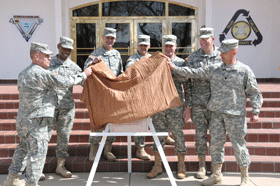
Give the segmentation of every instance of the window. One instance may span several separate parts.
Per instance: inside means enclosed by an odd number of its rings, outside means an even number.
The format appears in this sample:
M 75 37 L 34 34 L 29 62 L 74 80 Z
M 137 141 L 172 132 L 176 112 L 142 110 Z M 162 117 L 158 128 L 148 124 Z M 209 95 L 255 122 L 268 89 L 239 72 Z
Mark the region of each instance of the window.
M 192 52 L 196 49 L 196 22 L 196 8 L 187 5 L 157 1 L 108 1 L 106 2 L 96 2 L 83 7 L 81 6 L 71 9 L 71 36 L 74 40 L 74 49 L 71 56 L 73 61 L 77 61 L 78 65 L 83 68 L 84 63 L 90 53 L 94 50 L 102 46 L 102 36 L 104 27 L 109 27 L 117 29 L 117 38 L 113 47 L 120 52 L 124 64 L 124 66 L 127 58 L 137 52 L 137 39 L 139 34 L 143 34 L 150 35 L 151 39 L 151 47 L 148 52 L 151 54 L 157 51 L 163 52 L 162 49 L 162 35 L 173 34 L 177 36 L 177 46 L 176 55 L 183 58 L 187 57 Z

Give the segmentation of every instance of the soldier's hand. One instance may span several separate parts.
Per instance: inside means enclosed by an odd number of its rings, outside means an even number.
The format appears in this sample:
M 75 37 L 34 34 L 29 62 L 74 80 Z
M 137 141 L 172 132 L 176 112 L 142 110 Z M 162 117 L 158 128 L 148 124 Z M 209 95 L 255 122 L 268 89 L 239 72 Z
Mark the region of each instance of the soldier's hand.
M 97 58 L 94 58 L 91 64 L 92 65 L 93 65 L 100 62 L 101 61 L 103 60 L 99 57 L 95 57 Z
M 84 72 L 87 76 L 88 76 L 92 74 L 92 69 L 93 68 L 89 67 L 85 69 Z
M 257 122 L 259 120 L 259 116 L 258 115 L 253 113 L 253 114 L 250 118 L 250 122 L 253 123 Z
M 173 70 L 175 67 L 173 63 L 172 64 L 171 60 L 168 60 L 167 62 L 169 66 L 170 70 Z
M 190 120 L 191 116 L 191 108 L 190 107 L 186 107 L 183 113 L 184 120 L 185 122 Z

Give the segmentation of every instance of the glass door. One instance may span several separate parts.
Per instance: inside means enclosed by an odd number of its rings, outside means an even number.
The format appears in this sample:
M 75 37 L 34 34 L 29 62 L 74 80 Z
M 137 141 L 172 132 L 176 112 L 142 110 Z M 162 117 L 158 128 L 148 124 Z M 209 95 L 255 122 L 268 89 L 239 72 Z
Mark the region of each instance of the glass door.
M 191 6 L 178 3 L 174 3 L 161 0 L 151 1 L 123 1 L 107 0 L 105 1 L 100 1 L 83 5 L 70 9 L 71 13 L 71 36 L 74 40 L 74 49 L 71 56 L 72 60 L 76 62 L 82 69 L 85 61 L 92 51 L 102 46 L 102 38 L 104 27 L 109 27 L 117 29 L 117 36 L 116 41 L 113 47 L 120 52 L 124 66 L 129 56 L 130 56 L 137 52 L 137 45 L 138 35 L 143 34 L 151 36 L 151 47 L 148 52 L 152 54 L 157 51 L 163 52 L 162 49 L 162 35 L 173 34 L 177 36 L 177 49 L 176 54 L 180 57 L 184 58 L 197 49 L 197 33 L 196 8 Z
M 101 40 L 99 32 L 100 28 L 98 21 L 92 20 L 75 20 L 75 21 L 70 24 L 72 24 L 72 28 L 76 31 L 74 35 L 72 35 L 73 41 L 74 39 L 74 44 L 75 48 L 72 53 L 72 60 L 77 62 L 77 63 L 83 70 L 84 64 L 90 53 L 96 49 L 100 46 L 99 42 L 100 38 Z
M 162 36 L 166 34 L 166 24 L 164 19 L 159 19 L 161 18 L 155 19 L 151 19 L 145 18 L 147 19 L 138 19 L 134 20 L 134 33 L 136 33 L 134 40 L 137 41 L 138 36 L 142 34 L 151 36 L 150 37 L 151 47 L 150 46 L 149 53 L 151 53 L 151 54 L 158 51 L 162 52 Z M 134 53 L 138 52 L 137 51 L 137 42 L 135 42 L 135 44 L 133 48 Z
M 196 44 L 197 40 L 196 34 L 197 35 L 194 29 L 196 26 L 196 22 L 192 20 L 194 19 L 181 20 L 177 18 L 172 18 L 168 20 L 168 30 L 169 34 L 173 34 L 173 35 L 177 36 L 177 44 L 176 55 L 184 59 L 185 58 L 191 53 L 195 51 L 194 50 L 196 47 L 195 42 Z

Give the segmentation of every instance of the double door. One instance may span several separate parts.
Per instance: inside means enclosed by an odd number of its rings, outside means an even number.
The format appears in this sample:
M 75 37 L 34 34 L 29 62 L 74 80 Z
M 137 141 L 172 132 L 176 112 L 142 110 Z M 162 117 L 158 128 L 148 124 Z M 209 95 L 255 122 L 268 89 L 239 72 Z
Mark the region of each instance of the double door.
M 72 32 L 71 36 L 75 42 L 74 44 L 75 48 L 72 54 L 72 60 L 77 62 L 77 63 L 82 69 L 85 61 L 90 53 L 103 45 L 102 36 L 104 28 L 107 27 L 115 28 L 117 31 L 117 36 L 116 41 L 113 47 L 120 52 L 124 66 L 129 56 L 137 52 L 137 36 L 143 34 L 151 36 L 151 47 L 148 52 L 152 54 L 157 51 L 162 52 L 162 36 L 168 34 L 173 34 L 177 36 L 177 47 L 176 54 L 181 57 L 186 57 L 196 48 L 194 34 L 195 36 L 195 21 L 191 19 L 189 20 L 175 19 L 177 18 L 169 19 L 157 17 L 158 18 L 148 18 L 130 17 L 127 19 L 116 17 L 112 17 L 108 18 L 97 19 L 91 18 L 76 19 L 71 22 Z

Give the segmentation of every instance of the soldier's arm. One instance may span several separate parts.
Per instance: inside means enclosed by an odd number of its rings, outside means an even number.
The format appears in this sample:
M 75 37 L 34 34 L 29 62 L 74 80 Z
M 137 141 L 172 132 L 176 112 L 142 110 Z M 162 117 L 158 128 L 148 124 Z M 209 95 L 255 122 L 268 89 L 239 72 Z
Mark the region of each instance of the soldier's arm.
M 191 109 L 192 103 L 191 105 L 192 99 L 192 78 L 188 78 L 187 80 L 182 83 L 183 88 L 184 92 L 184 96 L 185 100 L 184 105 L 184 109 L 183 116 L 185 121 L 188 121 L 191 117 Z M 186 66 L 191 67 L 190 61 L 191 59 L 190 57 L 192 56 L 189 56 L 189 57 L 184 60 L 186 60 L 183 66 Z
M 191 107 L 192 95 L 192 80 L 193 79 L 189 78 L 187 80 L 183 82 L 184 95 L 185 99 L 185 107 Z M 191 63 L 190 65 L 189 61 L 186 61 L 184 65 L 185 66 L 191 67 Z
M 76 75 L 82 73 L 82 69 L 76 64 L 75 63 L 73 67 L 75 71 L 75 73 Z M 84 86 L 84 81 L 87 79 L 82 80 L 80 83 L 77 83 L 82 86 Z
M 84 65 L 84 69 L 88 68 L 89 66 L 97 63 L 103 60 L 102 59 L 101 57 L 95 56 L 92 54 L 91 53 L 85 62 Z
M 129 58 L 126 63 L 125 67 L 124 71 L 125 70 L 134 63 L 134 60 Z
M 197 69 L 193 68 L 185 67 L 179 67 L 175 65 L 173 66 L 174 67 L 170 66 L 172 71 L 172 67 L 173 69 L 173 73 L 178 75 L 182 77 L 193 78 L 199 78 L 210 79 L 211 75 L 212 68 L 208 68 L 212 66 L 210 66 L 202 67 Z M 170 65 L 172 64 L 168 64 Z
M 122 74 L 124 72 L 123 67 L 122 59 L 121 58 L 120 54 L 118 54 L 119 57 L 118 64 L 115 65 L 118 65 L 118 75 Z
M 93 61 L 93 58 L 89 57 L 88 57 L 84 64 L 84 69 L 88 68 Z
M 258 88 L 257 82 L 254 74 L 251 69 L 248 69 L 245 78 L 245 90 L 246 94 L 250 97 L 250 102 L 252 106 L 252 112 L 257 115 L 260 113 L 260 109 L 262 105 L 263 101 L 263 98 L 261 93 Z
M 87 68 L 84 72 L 71 76 L 62 76 L 51 72 L 47 72 L 43 74 L 42 75 L 42 80 L 45 85 L 49 87 L 57 87 L 66 88 L 71 87 L 86 80 L 87 78 L 92 72 L 91 68 Z

